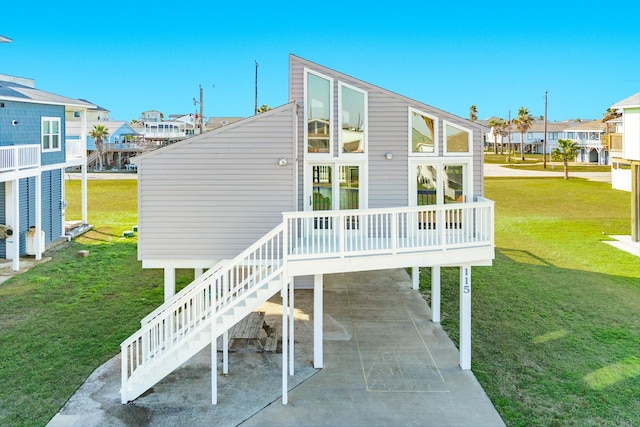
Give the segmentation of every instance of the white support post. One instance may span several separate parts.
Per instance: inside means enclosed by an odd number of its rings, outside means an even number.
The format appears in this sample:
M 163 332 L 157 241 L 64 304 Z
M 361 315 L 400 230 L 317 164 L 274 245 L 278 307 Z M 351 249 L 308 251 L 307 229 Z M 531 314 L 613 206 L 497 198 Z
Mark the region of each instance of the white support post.
M 295 318 L 294 305 L 294 285 L 292 281 L 289 292 L 289 346 L 290 344 L 289 353 L 289 375 L 293 376 L 295 367 L 294 362 L 294 325 Z
M 34 237 L 34 244 L 35 260 L 42 260 L 42 253 L 40 248 L 44 246 L 44 242 L 41 241 L 41 236 L 44 236 L 44 233 L 40 232 L 42 231 L 42 184 L 41 175 L 38 173 L 35 177 L 35 226 L 36 230 Z
M 314 368 L 319 369 L 323 368 L 323 274 L 314 275 L 314 301 L 313 318 L 314 326 L 313 324 L 314 342 L 314 356 L 313 358 Z
M 287 295 L 289 283 L 288 282 L 289 278 L 284 276 L 283 277 L 283 282 L 281 294 L 282 298 L 282 404 L 287 406 L 288 400 L 288 378 L 287 374 L 288 368 L 288 325 L 287 317 L 288 313 L 288 295 Z
M 12 267 L 13 271 L 19 271 L 20 265 L 20 203 L 19 194 L 20 192 L 19 179 L 12 180 L 12 205 L 13 235 L 11 236 L 13 241 L 12 252 Z
M 88 201 L 87 192 L 88 194 L 87 187 L 87 163 L 81 166 L 81 198 L 82 220 L 82 224 L 88 224 Z
M 165 267 L 164 270 L 164 300 L 165 302 L 172 298 L 175 294 L 175 281 L 176 277 L 175 268 Z
M 229 339 L 228 330 L 225 330 L 222 337 L 223 343 L 223 375 L 227 375 L 229 371 L 229 362 L 228 364 L 229 356 Z M 212 350 L 215 349 L 217 350 L 217 342 L 212 342 Z
M 460 367 L 464 370 L 471 370 L 471 265 L 462 265 L 460 269 L 460 341 L 459 345 L 460 351 Z
M 217 335 L 215 325 L 216 316 L 211 316 L 211 356 L 211 383 L 212 401 L 212 405 L 217 405 Z
M 84 152 L 84 160 L 82 165 L 80 166 L 81 170 L 81 215 L 83 224 L 88 224 L 87 181 L 87 170 L 88 166 L 86 153 L 87 149 L 86 144 L 88 131 L 87 128 L 87 109 L 81 111 L 81 129 L 80 146 L 81 152 Z
M 431 266 L 431 305 L 432 321 L 435 323 L 439 323 L 441 320 L 441 316 L 440 312 L 441 306 L 441 266 Z
M 412 287 L 415 291 L 419 289 L 419 278 L 420 272 L 419 267 L 416 266 L 411 268 Z
M 204 270 L 203 268 L 195 268 L 194 271 L 194 280 L 203 274 Z

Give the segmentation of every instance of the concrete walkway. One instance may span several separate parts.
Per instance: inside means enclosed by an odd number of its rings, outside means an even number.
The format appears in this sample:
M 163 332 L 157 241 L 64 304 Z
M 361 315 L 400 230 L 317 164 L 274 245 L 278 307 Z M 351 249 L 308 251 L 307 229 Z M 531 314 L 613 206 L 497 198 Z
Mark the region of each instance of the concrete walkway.
M 484 177 L 563 177 L 564 175 L 563 167 L 561 164 L 549 163 L 547 165 L 549 170 L 543 171 L 536 171 L 523 169 L 519 169 L 516 167 L 506 167 L 500 164 L 490 164 L 484 163 Z M 573 172 L 569 171 L 569 178 L 584 178 L 592 181 L 611 182 L 611 171 L 601 172 Z
M 324 302 L 324 368 L 318 371 L 312 367 L 313 302 L 311 290 L 295 290 L 296 323 L 295 328 L 295 376 L 289 378 L 289 405 L 281 404 L 281 354 L 254 352 L 250 347 L 230 355 L 230 375 L 221 375 L 221 359 L 218 355 L 218 406 L 210 405 L 210 347 L 202 352 L 132 403 L 123 406 L 119 401 L 120 363 L 118 355 L 96 371 L 51 421 L 48 426 L 238 426 L 480 426 L 504 426 L 503 421 L 472 373 L 459 369 L 459 353 L 441 327 L 430 320 L 430 309 L 418 291 L 412 290 L 409 276 L 404 269 L 325 275 Z M 281 299 L 278 295 L 261 307 L 267 322 L 281 327 Z

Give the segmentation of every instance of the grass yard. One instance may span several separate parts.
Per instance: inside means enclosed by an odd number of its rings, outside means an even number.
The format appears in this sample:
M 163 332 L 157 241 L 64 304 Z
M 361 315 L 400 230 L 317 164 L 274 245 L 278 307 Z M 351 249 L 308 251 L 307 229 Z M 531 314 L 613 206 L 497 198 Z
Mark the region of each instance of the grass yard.
M 472 369 L 508 426 L 640 426 L 640 259 L 603 243 L 608 234 L 629 234 L 630 202 L 628 193 L 612 190 L 609 184 L 576 179 L 538 178 L 534 179 L 486 178 L 485 196 L 496 202 L 495 215 L 496 258 L 492 267 L 476 267 L 472 273 Z M 442 286 L 442 325 L 455 342 L 458 338 L 458 269 L 443 269 Z M 421 279 L 422 290 L 429 300 L 430 276 L 424 273 Z
M 51 419 L 95 369 L 118 353 L 121 341 L 139 328 L 139 321 L 163 301 L 163 273 L 158 270 L 142 270 L 137 258 L 136 238 L 122 238 L 122 233 L 137 223 L 137 180 L 90 181 L 88 185 L 89 222 L 96 228 L 67 244 L 44 254 L 54 258 L 0 285 L 0 399 L 0 426 L 43 426 Z M 80 218 L 80 181 L 66 181 L 67 219 Z M 180 287 L 190 281 L 186 271 L 177 273 Z M 82 259 L 76 255 L 78 250 L 90 250 L 90 256 Z
M 486 180 L 486 196 L 496 201 L 496 259 L 492 267 L 473 268 L 473 370 L 508 425 L 584 425 L 623 426 L 640 425 L 640 260 L 601 242 L 610 234 L 629 234 L 629 194 L 612 190 L 609 184 L 573 179 L 507 179 L 491 178 Z M 93 371 L 119 352 L 119 343 L 139 327 L 139 320 L 163 301 L 163 276 L 160 270 L 142 270 L 136 254 L 136 238 L 123 238 L 121 233 L 137 223 L 136 180 L 89 181 L 89 221 L 96 229 L 44 255 L 54 258 L 0 285 L 0 426 L 45 426 Z M 443 325 L 455 341 L 458 331 L 458 270 L 443 268 Z M 80 218 L 80 181 L 67 181 L 67 219 Z M 178 288 L 191 281 L 192 271 L 177 271 Z M 429 274 L 422 275 L 423 293 L 429 299 Z M 77 250 L 90 250 L 90 257 L 78 258 Z

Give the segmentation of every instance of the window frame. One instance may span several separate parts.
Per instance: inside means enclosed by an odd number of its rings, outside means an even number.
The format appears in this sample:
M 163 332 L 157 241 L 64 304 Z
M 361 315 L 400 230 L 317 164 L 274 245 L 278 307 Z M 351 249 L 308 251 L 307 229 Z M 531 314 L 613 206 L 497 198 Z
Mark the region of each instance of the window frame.
M 41 117 L 41 132 L 40 130 L 41 138 L 40 144 L 41 146 L 41 152 L 45 153 L 48 152 L 58 152 L 62 150 L 62 121 L 60 117 Z M 50 132 L 45 135 L 44 128 L 45 130 L 45 122 L 49 122 Z M 53 132 L 53 123 L 58 123 L 58 130 L 57 134 Z M 49 148 L 45 148 L 45 136 L 49 136 Z M 53 136 L 57 136 L 57 147 L 53 147 Z
M 473 166 L 473 158 L 458 156 L 445 158 L 441 157 L 437 159 L 423 159 L 417 158 L 409 159 L 408 165 L 409 169 L 408 195 L 409 199 L 407 202 L 409 207 L 417 207 L 417 202 L 416 197 L 417 192 L 415 171 L 418 166 L 433 166 L 436 170 L 437 174 L 436 189 L 436 205 L 445 205 L 443 189 L 444 187 L 444 167 L 460 165 L 464 167 L 466 176 L 463 184 L 465 189 L 463 202 L 468 203 L 473 200 L 474 195 Z
M 443 119 L 443 146 L 444 156 L 471 156 L 473 153 L 473 131 L 470 129 L 465 127 Z M 467 151 L 460 151 L 450 152 L 448 151 L 446 130 L 448 125 L 459 130 L 467 133 Z
M 342 81 L 338 81 L 337 93 L 338 99 L 338 114 L 337 127 L 339 128 L 338 133 L 338 156 L 345 158 L 359 158 L 367 155 L 368 151 L 368 92 L 364 90 Z M 343 139 L 342 130 L 343 112 L 342 103 L 343 99 L 342 92 L 343 88 L 346 88 L 362 94 L 364 98 L 363 103 L 364 111 L 363 148 L 363 152 L 343 152 Z
M 408 153 L 410 157 L 439 157 L 439 126 L 438 117 L 413 107 L 409 106 L 408 109 Z M 433 135 L 434 148 L 433 152 L 413 152 L 413 115 L 415 113 L 428 118 L 432 120 L 434 124 Z
M 334 79 L 330 77 L 305 67 L 304 72 L 303 84 L 304 108 L 303 115 L 304 119 L 303 140 L 305 157 L 309 156 L 315 159 L 320 159 L 324 157 L 331 158 L 334 154 L 334 123 L 335 119 L 334 114 Z M 329 81 L 329 86 L 329 151 L 325 153 L 321 153 L 309 151 L 308 145 L 309 133 L 308 115 L 310 106 L 308 104 L 308 77 L 310 74 L 314 76 Z

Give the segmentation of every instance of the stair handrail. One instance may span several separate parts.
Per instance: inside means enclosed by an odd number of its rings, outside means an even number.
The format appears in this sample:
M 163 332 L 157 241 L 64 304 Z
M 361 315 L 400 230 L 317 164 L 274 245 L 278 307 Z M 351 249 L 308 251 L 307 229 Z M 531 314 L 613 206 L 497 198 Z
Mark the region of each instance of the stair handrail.
M 171 350 L 188 338 L 190 331 L 211 320 L 217 312 L 246 298 L 252 289 L 272 279 L 281 273 L 286 253 L 284 249 L 284 223 L 281 223 L 218 270 L 210 274 L 204 274 L 197 278 L 198 285 L 185 288 L 171 298 L 164 310 L 121 343 L 122 385 L 126 384 L 128 379 L 153 359 Z
M 199 276 L 195 278 L 192 282 L 175 294 L 173 298 L 167 300 L 146 316 L 141 321 L 141 327 L 148 323 L 163 312 L 171 307 L 178 301 L 184 298 L 195 288 L 201 285 L 203 281 L 208 279 L 222 269 L 229 261 L 227 260 L 223 260 L 216 264 Z

